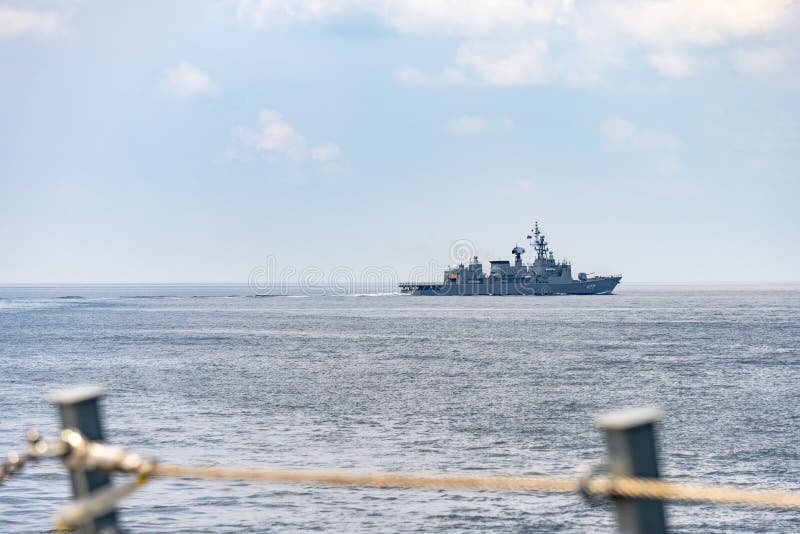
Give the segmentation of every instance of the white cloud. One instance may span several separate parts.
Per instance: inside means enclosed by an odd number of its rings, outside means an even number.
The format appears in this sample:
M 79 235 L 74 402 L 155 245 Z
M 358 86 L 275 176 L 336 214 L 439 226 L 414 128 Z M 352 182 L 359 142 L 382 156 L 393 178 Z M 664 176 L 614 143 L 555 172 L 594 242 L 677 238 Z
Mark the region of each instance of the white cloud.
M 252 130 L 245 127 L 238 128 L 234 131 L 232 143 L 227 152 L 229 156 L 237 157 L 243 149 L 254 150 L 268 159 L 275 161 L 284 160 L 292 160 L 297 161 L 311 159 L 328 164 L 340 159 L 341 151 L 338 145 L 331 143 L 325 143 L 309 146 L 304 136 L 279 113 L 273 110 L 262 110 L 259 115 L 259 126 L 257 130 Z
M 609 0 L 587 4 L 576 24 L 580 31 L 597 36 L 609 46 L 622 51 L 628 56 L 634 55 L 644 48 L 647 62 L 667 77 L 679 78 L 690 76 L 695 72 L 693 57 L 702 49 L 723 49 L 738 42 L 768 38 L 773 40 L 790 39 L 798 24 L 798 2 L 783 0 L 662 0 L 656 1 L 634 0 Z
M 562 48 L 554 53 L 545 39 L 511 40 L 500 39 L 472 42 L 460 46 L 456 57 L 457 69 L 450 68 L 462 73 L 461 80 L 455 79 L 454 83 L 466 81 L 498 86 L 532 86 L 558 84 L 574 87 L 590 86 L 599 83 L 601 70 L 617 61 L 603 51 L 584 51 L 582 45 L 573 45 L 569 48 Z
M 757 47 L 759 48 L 743 49 L 736 50 L 733 54 L 732 61 L 734 67 L 739 73 L 749 75 L 769 75 L 776 74 L 783 71 L 789 59 L 789 55 L 785 49 L 774 47 Z
M 206 72 L 185 61 L 181 61 L 176 67 L 166 70 L 159 84 L 160 89 L 166 94 L 179 99 L 187 99 L 200 94 L 204 94 L 215 93 L 218 89 L 217 85 Z
M 423 84 L 463 84 L 470 83 L 471 80 L 459 69 L 451 67 L 447 67 L 437 74 L 425 73 L 414 67 L 407 66 L 396 70 L 394 74 L 395 79 L 401 83 L 410 85 Z
M 505 118 L 495 122 L 490 121 L 481 117 L 468 115 L 463 115 L 452 119 L 445 124 L 445 130 L 454 135 L 471 135 L 492 132 L 506 131 L 513 129 L 514 124 L 511 119 Z
M 263 26 L 269 22 L 284 19 L 306 21 L 323 20 L 346 9 L 350 6 L 359 3 L 354 1 L 332 0 L 328 1 L 310 0 L 237 0 L 236 4 L 237 14 L 240 22 L 252 24 L 257 27 Z
M 450 133 L 458 135 L 464 135 L 482 133 L 487 131 L 488 127 L 485 120 L 483 118 L 473 116 L 463 115 L 448 122 L 445 129 Z
M 350 16 L 369 16 L 401 33 L 433 35 L 490 36 L 498 37 L 513 34 L 529 35 L 532 27 L 570 26 L 579 18 L 584 25 L 599 24 L 610 32 L 622 31 L 631 35 L 641 42 L 659 44 L 711 44 L 770 32 L 785 25 L 795 10 L 794 2 L 786 0 L 599 0 L 578 5 L 572 0 L 389 0 L 381 2 L 368 0 L 236 0 L 236 11 L 241 22 L 257 26 L 284 21 L 319 22 Z
M 658 53 L 647 56 L 647 61 L 663 76 L 675 78 L 683 78 L 691 75 L 693 71 L 693 67 L 691 59 L 683 55 L 674 53 Z
M 489 2 L 482 0 L 390 0 L 382 2 L 371 0 L 238 0 L 236 4 L 239 21 L 258 27 L 286 20 L 308 23 L 318 23 L 351 15 L 369 16 L 401 33 L 409 34 L 488 35 L 498 32 L 523 31 L 530 25 L 551 23 L 571 10 L 572 0 L 496 0 Z
M 622 150 L 668 152 L 675 152 L 681 149 L 683 145 L 682 141 L 677 137 L 669 134 L 655 131 L 642 130 L 632 123 L 620 117 L 610 117 L 603 122 L 602 129 L 602 135 L 607 145 L 613 148 Z
M 427 34 L 439 35 L 445 34 L 465 35 L 469 36 L 490 35 L 498 32 L 523 31 L 531 25 L 552 23 L 560 16 L 570 11 L 573 2 L 566 0 L 541 0 L 533 2 L 526 0 L 497 0 L 490 2 L 483 0 L 395 0 L 386 3 L 385 12 L 391 26 L 402 33 Z
M 557 84 L 571 86 L 582 86 L 600 83 L 608 70 L 636 67 L 645 61 L 666 77 L 679 78 L 693 75 L 694 56 L 703 48 L 733 46 L 746 40 L 752 46 L 755 40 L 768 38 L 772 41 L 788 40 L 798 29 L 798 2 L 791 0 L 601 0 L 577 3 L 571 0 L 386 0 L 237 0 L 239 20 L 255 26 L 280 23 L 321 24 L 345 20 L 368 20 L 403 35 L 449 36 L 459 39 L 455 57 L 432 74 L 422 72 L 410 64 L 395 72 L 396 80 L 405 84 L 438 83 L 477 83 L 506 86 Z M 734 57 L 735 67 L 741 72 L 761 74 L 748 57 Z M 761 63 L 777 69 L 778 59 L 773 57 Z
M 0 38 L 5 37 L 15 37 L 25 35 L 39 35 L 46 36 L 56 34 L 61 32 L 65 29 L 63 19 L 60 14 L 53 12 L 41 12 L 33 10 L 21 9 L 17 9 L 10 7 L 0 6 Z
M 261 110 L 259 117 L 259 130 L 253 131 L 243 128 L 239 128 L 239 138 L 246 145 L 250 145 L 258 151 L 265 153 L 269 157 L 285 156 L 293 159 L 300 159 L 307 156 L 307 149 L 305 137 L 300 134 L 293 126 L 284 120 L 280 113 L 270 110 Z
M 784 0 L 673 0 L 648 1 L 639 0 L 618 0 L 596 3 L 591 8 L 595 15 L 595 20 L 611 29 L 627 33 L 639 42 L 657 45 L 662 47 L 686 44 L 702 45 L 719 44 L 730 40 L 764 34 L 778 29 L 787 24 L 795 8 L 792 2 Z
M 325 163 L 339 159 L 340 155 L 340 148 L 338 145 L 331 143 L 326 143 L 313 147 L 311 150 L 311 156 L 316 160 Z
M 548 59 L 548 47 L 546 42 L 542 40 L 532 40 L 523 42 L 484 43 L 482 42 L 463 45 L 459 47 L 456 61 L 460 66 L 468 68 L 475 73 L 482 82 L 493 85 L 539 85 L 547 82 L 550 78 L 550 70 L 547 65 Z

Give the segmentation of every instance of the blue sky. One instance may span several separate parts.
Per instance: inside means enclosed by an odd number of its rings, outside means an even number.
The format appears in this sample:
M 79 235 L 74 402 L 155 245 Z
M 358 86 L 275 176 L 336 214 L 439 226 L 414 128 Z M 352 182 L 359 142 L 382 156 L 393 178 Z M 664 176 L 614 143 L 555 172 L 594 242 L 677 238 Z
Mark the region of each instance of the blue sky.
M 243 282 L 270 255 L 282 266 L 364 269 L 369 266 L 392 267 L 400 276 L 431 261 L 447 265 L 449 245 L 460 238 L 470 240 L 483 260 L 505 258 L 538 219 L 557 254 L 569 257 L 579 271 L 623 272 L 626 281 L 799 281 L 800 113 L 800 9 L 795 1 L 758 1 L 459 1 L 149 1 L 130 3 L 69 0 L 0 2 L 0 283 L 79 282 Z

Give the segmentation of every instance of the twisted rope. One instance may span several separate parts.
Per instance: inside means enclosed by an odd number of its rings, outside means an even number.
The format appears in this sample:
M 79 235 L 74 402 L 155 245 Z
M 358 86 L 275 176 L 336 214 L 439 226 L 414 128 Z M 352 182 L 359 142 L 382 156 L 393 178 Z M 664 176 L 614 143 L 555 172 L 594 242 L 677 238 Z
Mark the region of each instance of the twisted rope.
M 308 470 L 160 464 L 119 447 L 91 441 L 75 430 L 65 429 L 57 441 L 47 443 L 34 431 L 29 432 L 27 444 L 22 454 L 12 453 L 0 468 L 0 482 L 9 475 L 17 473 L 27 462 L 58 456 L 69 469 L 132 473 L 137 477 L 125 485 L 101 490 L 75 503 L 56 516 L 55 525 L 57 530 L 72 530 L 115 508 L 117 502 L 143 485 L 151 476 L 235 480 L 248 480 L 264 482 L 333 485 L 390 488 L 454 489 L 492 491 L 579 493 L 589 496 L 688 502 L 699 502 L 786 509 L 800 509 L 800 492 L 751 489 L 741 487 L 691 484 L 653 479 L 599 475 L 592 472 L 581 478 L 540 475 L 509 476 L 394 473 L 367 473 L 339 470 Z
M 343 471 L 325 471 L 170 465 L 156 465 L 152 472 L 154 476 L 262 481 L 267 482 L 405 488 L 452 489 L 572 493 L 583 492 L 590 495 L 671 501 L 719 503 L 787 509 L 800 509 L 800 493 L 725 486 L 701 485 L 642 478 L 594 476 L 584 480 L 568 477 L 558 477 L 543 475 L 510 476 L 496 475 L 433 475 L 398 473 L 362 473 Z

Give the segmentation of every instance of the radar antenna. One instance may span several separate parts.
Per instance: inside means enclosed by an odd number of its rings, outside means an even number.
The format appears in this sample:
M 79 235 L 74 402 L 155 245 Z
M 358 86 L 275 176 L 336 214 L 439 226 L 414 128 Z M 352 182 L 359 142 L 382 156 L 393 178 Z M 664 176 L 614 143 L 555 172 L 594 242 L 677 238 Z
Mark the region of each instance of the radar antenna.
M 525 249 L 524 248 L 517 245 L 512 249 L 512 254 L 514 255 L 515 259 L 515 264 L 518 268 L 522 266 L 522 261 L 521 256 L 525 253 Z

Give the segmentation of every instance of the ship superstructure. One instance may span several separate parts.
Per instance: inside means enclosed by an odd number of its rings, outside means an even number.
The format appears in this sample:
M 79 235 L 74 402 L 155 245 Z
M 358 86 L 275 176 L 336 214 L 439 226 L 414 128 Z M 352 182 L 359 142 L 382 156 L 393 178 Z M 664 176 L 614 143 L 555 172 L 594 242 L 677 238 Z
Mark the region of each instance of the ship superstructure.
M 466 266 L 462 263 L 445 271 L 443 284 L 427 284 L 405 283 L 399 285 L 403 293 L 420 295 L 533 295 L 572 294 L 610 294 L 621 280 L 621 275 L 599 276 L 589 276 L 585 273 L 579 273 L 577 280 L 572 278 L 572 267 L 570 262 L 566 260 L 558 261 L 549 247 L 544 234 L 541 232 L 537 221 L 527 237 L 536 254 L 535 260 L 531 263 L 525 263 L 522 258 L 526 251 L 523 247 L 516 245 L 511 252 L 514 258 L 513 264 L 508 260 L 491 260 L 489 274 L 483 272 L 483 266 L 476 255 Z

